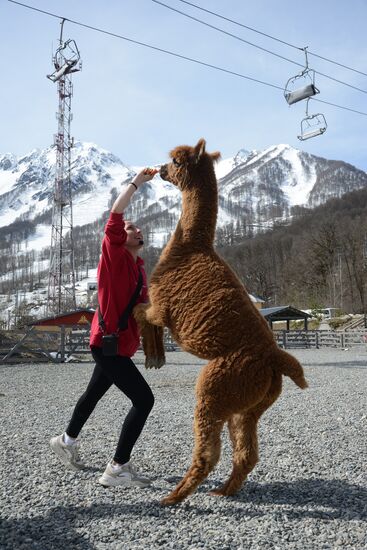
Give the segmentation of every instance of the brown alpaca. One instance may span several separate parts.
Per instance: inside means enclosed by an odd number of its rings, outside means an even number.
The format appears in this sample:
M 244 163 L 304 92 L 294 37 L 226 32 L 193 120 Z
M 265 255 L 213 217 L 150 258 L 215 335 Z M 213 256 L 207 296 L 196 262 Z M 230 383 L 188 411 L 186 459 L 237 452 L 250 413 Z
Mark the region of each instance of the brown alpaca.
M 218 193 L 213 163 L 220 157 L 219 153 L 206 154 L 204 140 L 200 140 L 195 147 L 181 146 L 170 152 L 172 162 L 161 167 L 161 177 L 177 186 L 182 193 L 182 214 L 174 234 L 165 248 L 152 275 L 150 285 L 150 305 L 139 304 L 134 311 L 142 332 L 147 367 L 160 367 L 164 362 L 164 351 L 161 336 L 163 326 L 169 327 L 173 337 L 183 350 L 210 361 L 200 372 L 196 388 L 197 402 L 194 421 L 195 441 L 192 464 L 185 476 L 173 491 L 162 500 L 162 504 L 175 504 L 191 494 L 213 469 L 220 456 L 220 437 L 223 426 L 227 422 L 233 447 L 233 467 L 229 478 L 222 486 L 211 493 L 217 495 L 231 495 L 237 492 L 258 461 L 257 424 L 260 417 L 275 401 L 281 393 L 282 375 L 287 375 L 301 388 L 307 387 L 302 368 L 296 359 L 279 348 L 267 323 L 252 303 L 243 285 L 231 269 L 216 253 L 213 246 L 217 214 Z

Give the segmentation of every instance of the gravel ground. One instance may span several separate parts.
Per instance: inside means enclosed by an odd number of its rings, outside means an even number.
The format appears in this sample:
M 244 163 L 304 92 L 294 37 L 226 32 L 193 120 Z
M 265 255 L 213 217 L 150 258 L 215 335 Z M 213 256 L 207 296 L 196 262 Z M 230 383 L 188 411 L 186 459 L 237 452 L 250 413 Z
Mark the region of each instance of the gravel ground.
M 173 507 L 161 507 L 159 502 L 183 475 L 190 463 L 193 442 L 192 427 L 195 379 L 203 362 L 185 353 L 167 353 L 168 365 L 159 371 L 144 371 L 156 397 L 155 406 L 134 451 L 134 462 L 154 479 L 152 487 L 145 489 L 105 489 L 95 482 L 113 453 L 122 420 L 129 407 L 129 401 L 113 387 L 104 398 L 83 430 L 81 450 L 89 468 L 79 474 L 65 470 L 48 448 L 49 438 L 63 431 L 78 397 L 84 390 L 92 369 L 92 364 L 25 364 L 0 367 L 1 386 L 0 391 L 1 423 L 0 476 L 2 483 L 0 506 L 0 549 L 64 550 L 75 549 L 227 549 L 362 549 L 367 547 L 366 526 L 367 515 L 366 460 L 366 394 L 367 350 L 355 350 L 298 350 L 293 352 L 304 365 L 310 388 L 303 392 L 285 378 L 282 396 L 264 415 L 259 424 L 260 461 L 241 491 L 233 498 L 218 498 L 208 495 L 208 490 L 222 482 L 230 472 L 231 454 L 227 433 L 223 433 L 223 447 L 220 463 L 205 483 L 183 503 Z M 143 356 L 140 352 L 134 358 L 143 371 Z

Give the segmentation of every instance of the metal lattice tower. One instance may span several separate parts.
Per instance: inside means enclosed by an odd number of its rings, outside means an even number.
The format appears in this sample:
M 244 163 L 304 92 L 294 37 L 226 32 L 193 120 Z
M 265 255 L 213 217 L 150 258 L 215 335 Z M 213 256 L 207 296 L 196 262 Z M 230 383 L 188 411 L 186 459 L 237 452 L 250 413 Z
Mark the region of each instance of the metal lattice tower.
M 58 110 L 57 114 L 58 130 L 54 140 L 56 151 L 55 182 L 54 180 L 51 243 L 48 290 L 47 310 L 49 314 L 58 314 L 68 310 L 76 308 L 75 287 L 74 252 L 73 233 L 72 197 L 71 174 L 71 150 L 73 146 L 73 139 L 70 132 L 72 119 L 71 104 L 73 91 L 71 73 L 81 70 L 80 55 L 74 40 L 63 41 L 63 27 L 65 20 L 62 20 L 59 44 L 53 59 L 55 70 L 53 74 L 47 76 L 52 82 L 57 82 L 58 90 Z

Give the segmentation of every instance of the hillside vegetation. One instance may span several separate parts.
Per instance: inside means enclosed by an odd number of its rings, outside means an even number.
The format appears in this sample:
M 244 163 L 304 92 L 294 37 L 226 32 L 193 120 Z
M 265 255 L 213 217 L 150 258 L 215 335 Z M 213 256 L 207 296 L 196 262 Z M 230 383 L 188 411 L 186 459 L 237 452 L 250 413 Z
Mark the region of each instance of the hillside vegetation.
M 348 313 L 364 313 L 366 304 L 367 246 L 367 188 L 349 193 L 338 199 L 332 199 L 323 205 L 312 209 L 292 207 L 292 223 L 280 225 L 266 232 L 256 233 L 259 229 L 255 227 L 250 230 L 247 223 L 232 223 L 217 229 L 216 244 L 218 253 L 229 262 L 250 292 L 263 298 L 268 306 L 291 304 L 302 309 L 318 307 L 336 307 Z M 12 224 L 0 229 L 0 251 L 2 260 L 0 264 L 0 294 L 11 296 L 18 293 L 47 287 L 48 248 L 41 252 L 29 251 L 20 252 L 22 241 L 30 235 L 39 221 L 37 217 L 35 222 L 19 219 Z M 74 227 L 76 281 L 82 278 L 89 269 L 97 267 L 104 225 L 108 216 L 108 209 L 101 218 L 91 224 Z M 167 212 L 160 213 L 153 211 L 145 211 L 144 216 L 136 220 L 147 236 L 155 227 L 171 223 Z M 143 251 L 148 276 L 158 259 L 162 249 L 150 246 Z M 46 212 L 42 217 L 43 223 L 50 223 Z
M 366 304 L 367 246 L 367 189 L 350 192 L 339 199 L 331 199 L 323 205 L 311 210 L 302 208 L 295 211 L 292 223 L 278 226 L 271 231 L 244 240 L 230 227 L 218 233 L 218 252 L 229 262 L 240 277 L 250 292 L 257 294 L 265 299 L 269 305 L 291 304 L 300 308 L 312 308 L 318 306 L 332 306 L 351 313 L 364 312 Z

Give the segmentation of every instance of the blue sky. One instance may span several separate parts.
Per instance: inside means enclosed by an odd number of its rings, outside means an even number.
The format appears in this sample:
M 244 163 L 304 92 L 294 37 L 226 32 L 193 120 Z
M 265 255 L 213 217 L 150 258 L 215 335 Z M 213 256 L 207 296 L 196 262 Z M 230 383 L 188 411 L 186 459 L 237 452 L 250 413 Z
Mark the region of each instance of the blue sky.
M 65 22 L 64 37 L 76 40 L 81 53 L 84 69 L 74 77 L 73 119 L 72 132 L 76 140 L 91 141 L 111 151 L 128 164 L 151 164 L 165 161 L 169 150 L 180 143 L 194 144 L 200 136 L 206 138 L 208 150 L 220 150 L 224 158 L 233 155 L 240 149 L 262 149 L 274 144 L 286 143 L 316 155 L 343 160 L 367 171 L 366 139 L 367 117 L 310 101 L 310 112 L 323 112 L 329 127 L 323 136 L 301 143 L 297 138 L 305 104 L 301 103 L 288 107 L 280 91 L 114 38 Z M 60 25 L 57 19 L 29 10 L 4 0 L 0 0 L 0 66 L 2 85 L 0 89 L 0 153 L 24 154 L 37 147 L 44 148 L 51 144 L 56 131 L 57 85 L 45 78 L 53 69 L 51 58 L 57 43 Z M 61 2 L 41 0 L 23 0 L 26 4 L 134 39 L 280 86 L 299 71 L 298 67 L 201 25 L 148 0 L 65 0 Z M 289 0 L 245 2 L 238 0 L 192 0 L 199 5 L 300 47 L 308 46 L 311 51 L 367 73 L 367 45 L 366 36 L 367 0 L 309 0 L 306 4 Z M 176 0 L 161 1 L 288 58 L 303 63 L 304 53 L 199 11 Z M 320 99 L 367 112 L 367 95 L 320 76 L 316 78 Z M 310 56 L 310 65 L 315 69 L 367 91 L 367 78 Z

